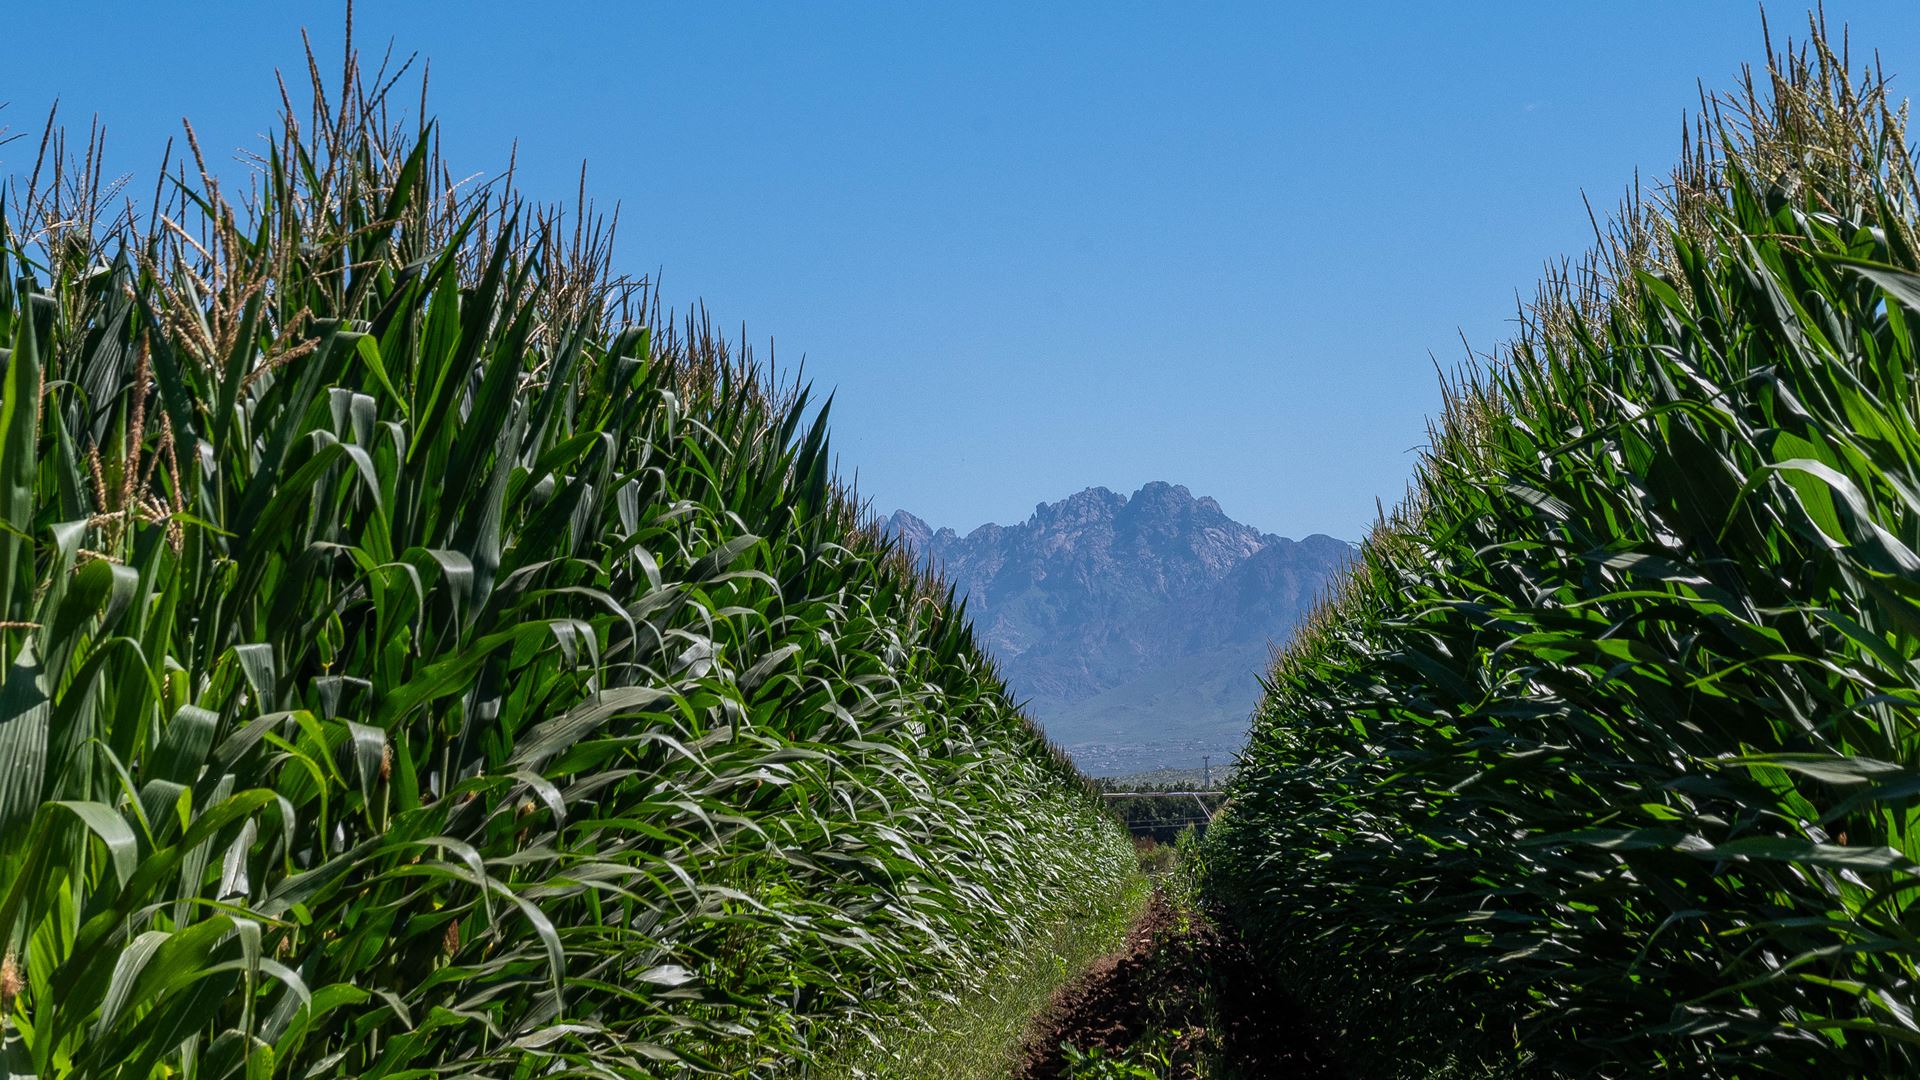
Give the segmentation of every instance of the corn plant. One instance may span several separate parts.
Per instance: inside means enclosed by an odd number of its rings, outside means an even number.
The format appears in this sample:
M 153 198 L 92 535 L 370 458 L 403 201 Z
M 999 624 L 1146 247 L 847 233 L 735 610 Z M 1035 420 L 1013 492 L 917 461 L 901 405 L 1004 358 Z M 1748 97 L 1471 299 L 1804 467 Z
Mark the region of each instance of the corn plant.
M 611 274 L 609 219 L 529 205 L 506 185 L 462 186 L 439 160 L 433 129 L 389 115 L 390 75 L 364 80 L 350 57 L 338 93 L 284 114 L 240 198 L 229 198 L 191 135 L 143 216 L 101 184 L 97 141 L 71 152 L 51 121 L 32 170 L 0 203 L 0 804 L 0 1063 L 10 1075 L 107 1077 L 772 1075 L 796 1071 L 910 1001 L 968 978 L 1078 895 L 1112 886 L 1130 867 L 1129 846 L 1072 768 L 1015 709 L 954 600 L 877 537 L 831 472 L 825 410 L 694 318 L 664 318 L 646 284 Z
M 1910 1075 L 1920 1070 L 1920 938 L 1920 399 L 1917 394 L 1920 263 L 1913 240 L 1920 198 L 1899 109 L 1876 71 L 1857 76 L 1815 23 L 1810 42 L 1776 55 L 1738 94 L 1710 100 L 1671 185 L 1655 202 L 1630 202 L 1584 270 L 1550 279 L 1511 347 L 1455 384 L 1406 504 L 1371 534 L 1352 578 L 1277 663 L 1224 819 L 1207 838 L 1207 882 L 1327 1022 L 1344 1027 L 1369 1073 L 1419 1075 L 1441 1060 L 1560 1075 Z

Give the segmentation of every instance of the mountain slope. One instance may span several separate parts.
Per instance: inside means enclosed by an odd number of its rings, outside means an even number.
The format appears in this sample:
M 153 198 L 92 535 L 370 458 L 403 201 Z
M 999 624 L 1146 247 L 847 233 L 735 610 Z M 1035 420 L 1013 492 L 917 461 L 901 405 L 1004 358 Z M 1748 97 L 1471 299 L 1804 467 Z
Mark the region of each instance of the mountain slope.
M 1053 503 L 1041 503 L 1024 524 L 982 526 L 963 536 L 898 510 L 885 526 L 963 593 L 980 636 L 1049 734 L 1094 772 L 1120 772 L 1227 756 L 1240 744 L 1271 646 L 1284 641 L 1353 551 L 1349 543 L 1318 534 L 1295 542 L 1230 519 L 1212 497 L 1195 498 L 1185 487 L 1153 481 L 1128 497 L 1097 486 Z

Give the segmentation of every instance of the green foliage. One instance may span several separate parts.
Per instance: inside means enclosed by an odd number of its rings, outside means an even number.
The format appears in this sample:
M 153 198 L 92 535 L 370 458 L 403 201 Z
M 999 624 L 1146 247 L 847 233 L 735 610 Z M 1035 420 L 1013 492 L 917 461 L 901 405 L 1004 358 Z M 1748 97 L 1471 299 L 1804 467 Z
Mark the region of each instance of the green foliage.
M 1208 849 L 1200 829 L 1190 828 L 1178 833 L 1172 848 L 1171 857 L 1162 880 L 1162 888 L 1181 909 L 1198 909 L 1205 901 L 1205 885 L 1208 873 L 1207 855 Z
M 773 1074 L 803 1063 L 912 999 L 922 984 L 964 982 L 1032 931 L 1066 881 L 1128 873 L 1128 846 L 1077 776 L 1013 708 L 958 608 L 878 540 L 831 478 L 824 409 L 776 387 L 700 323 L 661 321 L 642 284 L 608 278 L 605 222 L 529 208 L 503 189 L 455 186 L 426 129 L 408 137 L 348 67 L 348 91 L 267 146 L 250 203 L 231 206 L 212 177 L 170 179 L 167 207 L 144 232 L 112 212 L 91 166 L 53 153 L 0 217 L 0 643 L 9 662 L 0 691 L 0 1001 L 6 1071 L 45 1077 Z
M 1096 1045 L 1084 1051 L 1064 1042 L 1060 1048 L 1066 1059 L 1069 1080 L 1164 1080 L 1173 1075 L 1171 1057 L 1164 1051 L 1146 1047 L 1134 1047 L 1118 1056 L 1111 1055 Z
M 1877 79 L 1855 82 L 1817 34 L 1810 49 L 1774 57 L 1764 92 L 1716 103 L 1660 211 L 1631 204 L 1594 264 L 1550 283 L 1502 363 L 1456 387 L 1407 506 L 1371 536 L 1354 577 L 1277 665 L 1225 817 L 1206 838 L 1206 880 L 1314 1009 L 1346 1027 L 1369 1075 L 1420 1074 L 1442 1058 L 1565 1075 L 1910 1075 L 1920 1070 L 1920 1029 L 1914 1018 L 1920 908 L 1920 400 L 1915 394 L 1920 265 L 1912 240 L 1920 197 L 1898 116 Z
M 952 995 L 949 1001 L 923 994 L 922 1008 L 898 1015 L 877 1032 L 874 1045 L 861 1045 L 850 1058 L 815 1074 L 824 1077 L 858 1077 L 875 1080 L 1002 1080 L 1016 1072 L 1036 1017 L 1044 1015 L 1055 995 L 1104 957 L 1122 947 L 1129 929 L 1145 911 L 1152 888 L 1145 875 L 1136 873 L 1117 884 L 1095 873 L 1065 884 L 1048 918 L 1049 926 L 1007 956 L 974 987 Z
M 1159 844 L 1172 845 L 1185 829 L 1203 828 L 1224 797 L 1217 789 L 1204 788 L 1198 783 L 1141 783 L 1128 780 L 1099 779 L 1094 782 L 1102 792 L 1125 792 L 1121 796 L 1107 796 L 1107 807 L 1135 837 L 1148 838 Z

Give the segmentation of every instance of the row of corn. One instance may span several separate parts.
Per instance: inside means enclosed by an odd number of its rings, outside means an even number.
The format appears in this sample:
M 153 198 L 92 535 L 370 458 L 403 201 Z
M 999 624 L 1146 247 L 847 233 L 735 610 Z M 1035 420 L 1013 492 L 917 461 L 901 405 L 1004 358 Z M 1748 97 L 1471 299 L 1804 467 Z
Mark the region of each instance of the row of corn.
M 1077 775 L 1017 712 L 953 602 L 868 529 L 831 473 L 824 414 L 697 321 L 664 320 L 645 285 L 610 273 L 610 223 L 582 207 L 570 216 L 455 177 L 439 161 L 435 133 L 388 116 L 389 79 L 349 73 L 345 91 L 284 122 L 241 178 L 207 165 L 191 133 L 142 209 L 102 177 L 98 144 L 70 148 L 52 127 L 0 210 L 0 1075 L 60 1077 L 774 1076 L 831 1056 L 905 1006 L 959 988 L 1078 895 L 1108 887 L 1131 866 L 1130 847 Z
M 1708 100 L 1671 185 L 1624 208 L 1589 263 L 1552 276 L 1509 348 L 1455 381 L 1407 502 L 1372 532 L 1347 583 L 1277 663 L 1227 812 L 1204 851 L 1209 885 L 1323 1022 L 1345 1030 L 1368 1075 L 1426 1075 L 1450 1062 L 1463 1074 L 1894 1076 L 1920 1066 L 1920 415 L 1920 257 L 1914 245 L 1920 198 L 1899 109 L 1874 68 L 1862 74 L 1816 28 L 1808 44 L 1776 54 L 1738 93 Z

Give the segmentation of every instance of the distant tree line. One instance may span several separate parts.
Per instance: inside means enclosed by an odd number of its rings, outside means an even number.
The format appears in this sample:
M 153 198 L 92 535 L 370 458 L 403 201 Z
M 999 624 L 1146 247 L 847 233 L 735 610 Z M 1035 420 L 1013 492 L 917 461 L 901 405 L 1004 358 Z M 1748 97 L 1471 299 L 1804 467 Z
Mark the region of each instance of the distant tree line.
M 1205 788 L 1197 783 L 1141 783 L 1124 778 L 1104 778 L 1096 782 L 1112 813 L 1135 837 L 1145 837 L 1164 844 L 1171 844 L 1184 829 L 1191 827 L 1204 831 L 1207 820 L 1225 797 L 1219 787 Z

